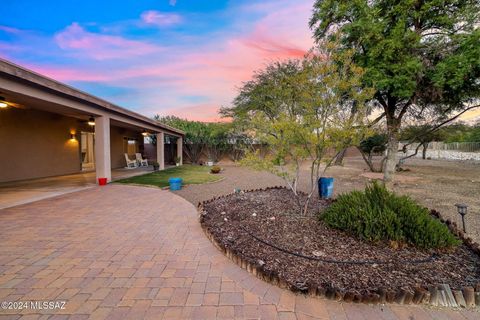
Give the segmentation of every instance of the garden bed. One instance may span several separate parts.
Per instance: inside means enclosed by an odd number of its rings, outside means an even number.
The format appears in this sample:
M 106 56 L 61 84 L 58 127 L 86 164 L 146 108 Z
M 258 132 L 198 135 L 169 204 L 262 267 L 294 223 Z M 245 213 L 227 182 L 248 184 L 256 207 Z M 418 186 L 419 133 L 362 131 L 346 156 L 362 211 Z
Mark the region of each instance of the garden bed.
M 235 261 L 253 273 L 267 280 L 296 291 L 327 296 L 331 298 L 369 302 L 427 303 L 449 305 L 442 294 L 458 293 L 463 291 L 469 305 L 475 302 L 475 293 L 480 299 L 480 258 L 478 254 L 478 246 L 464 243 L 454 249 L 441 251 L 417 249 L 411 246 L 396 248 L 385 242 L 370 243 L 329 227 L 319 220 L 315 212 L 329 205 L 329 200 L 313 200 L 307 215 L 301 215 L 296 208 L 295 200 L 290 191 L 283 188 L 270 189 L 234 194 L 208 201 L 200 205 L 202 226 L 219 248 Z M 437 287 L 446 283 L 449 287 Z M 457 305 L 464 304 L 459 301 Z M 450 227 L 455 228 L 450 222 Z

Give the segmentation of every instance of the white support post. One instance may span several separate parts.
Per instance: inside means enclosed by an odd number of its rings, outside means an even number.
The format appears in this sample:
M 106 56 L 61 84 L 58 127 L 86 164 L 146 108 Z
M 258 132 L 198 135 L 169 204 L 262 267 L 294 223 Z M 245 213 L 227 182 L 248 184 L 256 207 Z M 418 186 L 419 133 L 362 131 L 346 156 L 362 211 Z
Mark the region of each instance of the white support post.
M 164 133 L 162 132 L 156 134 L 157 142 L 157 161 L 159 165 L 159 170 L 163 170 L 165 169 L 164 152 Z
M 98 184 L 98 178 L 107 178 L 107 182 L 111 182 L 111 160 L 110 137 L 110 118 L 107 116 L 103 116 L 95 118 L 95 163 L 97 182 Z
M 183 138 L 181 137 L 180 136 L 177 140 L 177 157 L 180 158 L 180 165 L 183 165 Z

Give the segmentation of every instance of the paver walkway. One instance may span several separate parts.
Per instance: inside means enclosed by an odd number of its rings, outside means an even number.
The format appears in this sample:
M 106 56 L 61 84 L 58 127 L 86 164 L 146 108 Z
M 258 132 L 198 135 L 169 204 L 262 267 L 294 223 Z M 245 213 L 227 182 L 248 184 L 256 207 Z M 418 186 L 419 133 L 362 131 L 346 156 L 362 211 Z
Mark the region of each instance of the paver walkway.
M 361 304 L 348 304 L 296 295 L 265 283 L 230 262 L 206 239 L 198 223 L 195 208 L 185 200 L 167 191 L 151 188 L 117 185 L 86 190 L 21 206 L 0 210 L 0 301 L 54 300 L 66 302 L 66 310 L 22 310 L 25 319 L 206 319 L 369 319 L 480 319 L 480 314 L 472 311 L 458 311 L 423 308 L 415 306 L 369 306 Z M 0 310 L 0 319 L 16 319 L 20 317 L 18 311 Z

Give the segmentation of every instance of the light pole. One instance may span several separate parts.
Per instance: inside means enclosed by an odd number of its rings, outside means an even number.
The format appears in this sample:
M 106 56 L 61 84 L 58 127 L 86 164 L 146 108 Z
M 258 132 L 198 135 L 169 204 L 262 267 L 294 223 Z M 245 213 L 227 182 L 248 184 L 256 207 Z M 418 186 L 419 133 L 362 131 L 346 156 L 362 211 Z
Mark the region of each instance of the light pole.
M 457 207 L 458 212 L 461 216 L 462 217 L 463 231 L 466 233 L 465 219 L 464 218 L 467 213 L 467 209 L 468 207 L 467 205 L 462 203 L 459 203 L 454 205 Z

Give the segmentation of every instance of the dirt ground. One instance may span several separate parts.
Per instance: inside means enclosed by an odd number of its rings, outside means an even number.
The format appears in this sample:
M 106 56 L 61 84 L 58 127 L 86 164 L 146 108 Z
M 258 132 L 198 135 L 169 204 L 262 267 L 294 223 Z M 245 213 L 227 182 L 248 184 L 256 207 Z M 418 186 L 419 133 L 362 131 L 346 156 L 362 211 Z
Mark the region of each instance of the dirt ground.
M 444 215 L 449 217 L 461 225 L 461 219 L 454 205 L 461 202 L 469 206 L 466 221 L 467 233 L 480 243 L 480 163 L 467 161 L 425 160 L 411 158 L 406 161 L 404 168 L 410 170 L 397 173 L 393 189 L 400 194 L 407 194 L 429 208 L 438 210 Z M 223 173 L 224 179 L 218 182 L 209 184 L 188 186 L 177 193 L 194 204 L 220 195 L 232 193 L 235 188 L 246 189 L 253 189 L 284 184 L 282 179 L 270 173 L 255 171 L 230 164 L 225 164 Z M 369 172 L 367 166 L 360 157 L 346 158 L 343 166 L 335 166 L 328 169 L 324 176 L 330 176 L 335 178 L 334 189 L 334 196 L 356 189 L 363 189 L 366 183 L 376 178 L 381 178 L 381 174 L 373 174 Z M 308 163 L 302 169 L 300 189 L 306 191 L 308 187 Z

